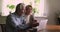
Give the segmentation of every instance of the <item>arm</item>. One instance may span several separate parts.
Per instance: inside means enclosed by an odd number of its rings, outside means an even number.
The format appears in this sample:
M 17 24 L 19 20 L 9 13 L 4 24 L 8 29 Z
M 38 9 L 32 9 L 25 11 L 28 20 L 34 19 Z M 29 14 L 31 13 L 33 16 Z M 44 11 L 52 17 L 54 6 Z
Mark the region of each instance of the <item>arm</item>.
M 35 16 L 31 15 L 29 20 L 31 25 L 32 23 L 33 25 L 34 19 L 34 17 Z
M 19 29 L 26 29 L 24 28 L 28 27 L 28 26 L 24 24 L 19 24 L 16 20 L 16 19 L 12 17 L 14 16 L 8 16 L 6 21 L 7 21 L 8 24 L 14 28 Z
M 18 23 L 15 23 L 15 19 L 14 21 L 13 19 L 10 14 L 9 17 L 8 15 L 6 21 L 7 25 L 8 25 L 14 28 L 17 28 L 18 24 L 17 26 Z
M 33 15 L 31 15 L 30 18 L 30 22 L 33 27 L 35 27 L 39 25 L 40 24 L 36 21 L 38 20 L 35 20 Z

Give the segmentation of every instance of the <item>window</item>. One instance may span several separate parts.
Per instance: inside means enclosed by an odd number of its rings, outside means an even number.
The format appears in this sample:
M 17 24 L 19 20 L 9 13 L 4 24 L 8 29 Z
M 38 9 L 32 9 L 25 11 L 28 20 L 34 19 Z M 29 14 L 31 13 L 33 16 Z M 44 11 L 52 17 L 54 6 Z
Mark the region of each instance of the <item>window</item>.
M 8 1 L 4 0 L 3 0 L 2 7 L 2 16 L 6 16 L 9 15 L 9 12 L 13 13 L 15 11 L 15 7 L 14 9 L 10 9 L 6 6 L 13 5 L 15 6 L 19 3 L 24 3 L 26 5 L 30 4 L 31 5 L 32 5 L 35 10 L 34 16 L 37 17 L 43 17 L 47 15 L 45 15 L 44 6 L 44 0 L 17 0 L 19 1 L 15 0 L 6 0 Z

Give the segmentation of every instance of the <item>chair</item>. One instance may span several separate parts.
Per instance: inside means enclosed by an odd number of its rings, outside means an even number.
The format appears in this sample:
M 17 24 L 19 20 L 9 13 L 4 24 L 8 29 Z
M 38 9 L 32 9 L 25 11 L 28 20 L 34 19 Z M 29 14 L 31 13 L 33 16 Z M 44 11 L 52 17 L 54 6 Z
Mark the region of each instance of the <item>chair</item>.
M 5 32 L 5 24 L 0 24 L 2 31 L 3 32 Z

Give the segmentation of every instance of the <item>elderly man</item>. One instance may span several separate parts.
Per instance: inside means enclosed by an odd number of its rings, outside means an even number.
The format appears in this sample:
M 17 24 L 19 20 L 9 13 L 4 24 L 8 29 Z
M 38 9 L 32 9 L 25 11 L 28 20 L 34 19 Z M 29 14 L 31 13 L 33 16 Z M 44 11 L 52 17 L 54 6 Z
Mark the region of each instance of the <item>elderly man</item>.
M 24 23 L 27 21 L 24 21 L 25 18 L 23 14 L 24 14 L 24 4 L 22 3 L 18 4 L 16 7 L 16 11 L 13 13 L 7 16 L 6 23 L 6 32 L 19 32 L 17 31 L 22 30 L 20 32 L 23 30 L 25 30 L 27 29 L 29 25 Z M 25 32 L 26 31 L 24 31 L 24 32 Z

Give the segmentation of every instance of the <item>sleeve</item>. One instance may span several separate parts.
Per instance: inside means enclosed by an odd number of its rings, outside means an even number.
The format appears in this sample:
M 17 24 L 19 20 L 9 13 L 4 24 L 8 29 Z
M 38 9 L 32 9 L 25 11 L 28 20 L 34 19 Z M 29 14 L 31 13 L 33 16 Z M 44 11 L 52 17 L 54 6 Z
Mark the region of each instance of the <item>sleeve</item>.
M 7 24 L 14 28 L 17 28 L 18 24 L 17 26 L 17 22 L 16 24 L 14 19 L 13 21 L 13 19 L 10 14 L 8 17 L 7 15 L 6 23 L 9 23 Z
M 10 26 L 14 27 L 12 28 L 21 29 L 25 29 L 29 26 L 24 24 L 20 24 L 16 21 L 17 20 L 12 17 L 13 16 L 8 16 L 6 21 L 7 21 L 9 25 L 10 23 Z
M 30 17 L 30 20 L 29 20 L 31 24 L 32 24 L 34 20 L 34 16 L 32 14 Z
M 30 18 L 30 22 L 32 27 L 35 27 L 39 25 L 40 24 L 36 21 L 38 20 L 35 20 L 33 15 L 31 15 Z

